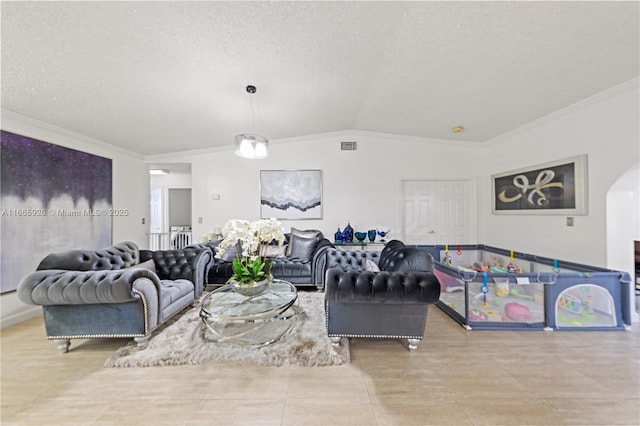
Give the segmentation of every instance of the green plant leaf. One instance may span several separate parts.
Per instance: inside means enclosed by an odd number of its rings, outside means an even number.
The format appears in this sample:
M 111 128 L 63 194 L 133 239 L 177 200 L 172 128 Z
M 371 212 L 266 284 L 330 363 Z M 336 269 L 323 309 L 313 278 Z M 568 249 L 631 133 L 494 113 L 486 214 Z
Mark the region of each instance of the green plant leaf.
M 248 284 L 257 281 L 261 281 L 269 277 L 271 266 L 270 262 L 259 257 L 247 258 L 234 259 L 232 264 L 233 272 L 231 279 L 243 284 Z

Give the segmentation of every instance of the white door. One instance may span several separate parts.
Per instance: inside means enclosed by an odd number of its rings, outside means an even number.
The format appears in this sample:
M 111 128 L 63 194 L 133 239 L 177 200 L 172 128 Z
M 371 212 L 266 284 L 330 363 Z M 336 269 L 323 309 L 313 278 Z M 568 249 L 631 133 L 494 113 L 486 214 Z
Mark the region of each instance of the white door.
M 442 181 L 436 183 L 438 195 L 438 225 L 436 229 L 437 239 L 439 244 L 464 244 L 475 243 L 476 238 L 471 238 L 471 231 L 476 204 L 472 192 L 473 186 L 471 181 Z M 469 214 L 473 211 L 473 215 Z
M 402 187 L 404 211 L 403 240 L 406 244 L 421 244 L 425 245 L 446 244 L 469 244 L 476 243 L 476 200 L 473 181 L 463 180 L 454 180 L 450 181 L 402 181 Z
M 421 244 L 432 245 L 436 244 L 437 204 L 436 181 L 403 181 L 402 186 L 404 210 L 403 241 L 407 244 Z

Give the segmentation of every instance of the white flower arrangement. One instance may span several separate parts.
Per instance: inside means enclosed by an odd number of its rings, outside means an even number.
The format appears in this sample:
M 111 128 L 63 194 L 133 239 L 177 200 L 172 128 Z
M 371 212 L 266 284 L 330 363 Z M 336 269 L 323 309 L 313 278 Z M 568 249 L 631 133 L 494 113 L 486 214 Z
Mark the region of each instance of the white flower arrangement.
M 264 259 L 263 253 L 268 245 L 275 241 L 282 247 L 285 238 L 282 224 L 274 218 L 269 218 L 251 222 L 239 219 L 232 219 L 226 222 L 222 230 L 223 238 L 216 250 L 216 258 L 221 258 L 227 249 L 236 250 L 237 241 L 241 241 L 242 253 L 235 253 L 236 257 L 233 261 L 234 274 L 231 279 L 243 284 L 248 284 L 270 278 L 270 262 Z

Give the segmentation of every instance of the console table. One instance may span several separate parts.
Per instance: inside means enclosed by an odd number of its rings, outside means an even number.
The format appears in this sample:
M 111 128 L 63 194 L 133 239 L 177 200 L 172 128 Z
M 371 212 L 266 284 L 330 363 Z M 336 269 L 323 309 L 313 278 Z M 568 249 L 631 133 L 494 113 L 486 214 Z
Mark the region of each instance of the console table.
M 335 248 L 341 248 L 345 250 L 352 250 L 375 251 L 381 251 L 384 247 L 386 243 L 380 242 L 369 242 L 363 241 L 361 242 L 357 241 L 348 243 L 334 242 Z

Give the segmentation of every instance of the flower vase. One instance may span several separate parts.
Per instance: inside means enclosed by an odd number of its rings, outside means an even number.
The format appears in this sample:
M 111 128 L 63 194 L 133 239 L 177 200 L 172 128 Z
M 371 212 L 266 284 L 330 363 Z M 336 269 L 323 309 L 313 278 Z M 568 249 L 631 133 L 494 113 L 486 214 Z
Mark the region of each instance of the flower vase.
M 380 241 L 382 243 L 388 242 L 385 239 L 385 237 L 389 234 L 390 230 L 388 229 L 385 231 L 379 230 L 378 228 L 377 233 L 381 238 Z
M 349 221 L 347 226 L 344 228 L 345 240 L 346 243 L 351 243 L 353 242 L 354 230 L 351 226 Z
M 228 283 L 231 285 L 233 291 L 244 296 L 253 297 L 261 294 L 268 290 L 271 283 L 271 279 L 266 279 L 261 281 L 249 283 L 243 283 L 233 280 Z

